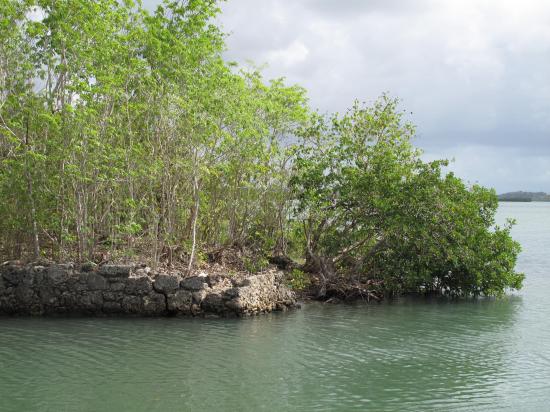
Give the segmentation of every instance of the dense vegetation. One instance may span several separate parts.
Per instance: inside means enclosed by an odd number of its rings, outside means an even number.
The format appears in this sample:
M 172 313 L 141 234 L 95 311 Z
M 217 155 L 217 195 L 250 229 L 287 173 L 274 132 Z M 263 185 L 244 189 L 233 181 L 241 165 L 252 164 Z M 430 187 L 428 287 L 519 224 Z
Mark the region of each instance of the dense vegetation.
M 396 102 L 383 98 L 370 107 L 355 106 L 344 117 L 318 118 L 305 132 L 305 142 L 298 147 L 292 181 L 297 189 L 298 215 L 304 222 L 307 258 L 326 283 L 343 277 L 346 284 L 365 279 L 376 282 L 393 291 L 423 290 L 427 292 L 444 290 L 451 294 L 498 294 L 507 287 L 519 288 L 523 277 L 514 271 L 519 245 L 510 238 L 511 221 L 505 228 L 494 227 L 494 217 L 498 204 L 495 192 L 476 185 L 468 187 L 452 173 L 442 174 L 442 167 L 448 164 L 444 161 L 424 162 L 410 142 L 415 130 L 411 125 L 403 122 L 401 114 L 396 111 Z
M 477 186 L 468 187 L 454 175 L 442 173 L 443 161 L 424 163 L 410 141 L 415 129 L 403 121 L 394 100 L 382 96 L 371 108 L 356 103 L 346 116 L 319 116 L 308 108 L 304 89 L 276 80 L 266 82 L 256 70 L 244 70 L 223 60 L 224 36 L 211 22 L 219 10 L 214 0 L 167 1 L 152 14 L 131 0 L 0 0 L 0 255 L 6 258 L 40 258 L 81 261 L 138 257 L 156 264 L 182 262 L 190 268 L 212 248 L 227 247 L 250 250 L 255 255 L 253 269 L 261 269 L 267 256 L 291 256 L 307 260 L 303 269 L 319 275 L 320 295 L 331 284 L 361 282 L 387 292 L 444 290 L 453 294 L 500 294 L 507 288 L 520 288 L 523 276 L 513 271 L 519 247 L 509 236 L 509 227 L 493 228 L 497 199 L 494 192 Z M 306 284 L 302 271 L 295 270 L 297 283 Z

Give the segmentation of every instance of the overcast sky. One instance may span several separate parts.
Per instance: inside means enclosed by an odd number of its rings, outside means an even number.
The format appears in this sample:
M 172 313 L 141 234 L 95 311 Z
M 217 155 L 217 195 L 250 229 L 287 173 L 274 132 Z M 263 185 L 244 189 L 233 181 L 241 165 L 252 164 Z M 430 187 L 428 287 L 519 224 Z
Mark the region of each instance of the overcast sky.
M 402 100 L 402 109 L 412 112 L 411 120 L 418 126 L 416 144 L 425 150 L 427 158 L 455 158 L 453 169 L 466 180 L 497 188 L 498 192 L 523 189 L 550 191 L 550 1 L 542 0 L 229 0 L 221 5 L 223 12 L 219 20 L 225 32 L 229 33 L 227 59 L 243 63 L 250 59 L 258 65 L 266 64 L 266 77 L 286 77 L 289 83 L 297 83 L 308 89 L 311 105 L 323 112 L 346 110 L 356 98 L 368 102 L 385 92 Z

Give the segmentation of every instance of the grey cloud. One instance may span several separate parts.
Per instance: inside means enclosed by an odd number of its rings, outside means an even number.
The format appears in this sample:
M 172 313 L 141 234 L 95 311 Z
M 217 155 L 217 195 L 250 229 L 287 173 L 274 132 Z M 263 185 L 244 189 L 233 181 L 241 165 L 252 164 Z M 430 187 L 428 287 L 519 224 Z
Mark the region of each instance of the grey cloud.
M 344 1 L 324 0 L 305 0 L 303 3 L 315 13 L 326 15 L 330 18 L 348 18 L 368 13 L 384 14 L 389 13 L 394 14 L 419 13 L 426 9 L 429 5 L 431 1 L 419 0 L 349 0 Z

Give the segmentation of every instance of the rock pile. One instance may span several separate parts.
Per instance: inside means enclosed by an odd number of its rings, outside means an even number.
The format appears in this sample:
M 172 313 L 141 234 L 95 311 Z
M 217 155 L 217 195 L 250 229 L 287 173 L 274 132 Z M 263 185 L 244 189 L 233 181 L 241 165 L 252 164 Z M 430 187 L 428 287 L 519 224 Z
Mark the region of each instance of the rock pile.
M 0 266 L 0 314 L 25 315 L 69 314 L 90 315 L 115 314 L 152 315 L 193 315 L 242 316 L 287 309 L 296 306 L 295 294 L 285 286 L 283 273 L 273 270 L 251 276 L 225 276 L 204 274 L 185 278 L 179 274 L 155 273 L 143 265 L 105 265 L 97 267 L 92 264 L 77 266 L 73 264 L 23 264 L 15 262 L 8 262 Z

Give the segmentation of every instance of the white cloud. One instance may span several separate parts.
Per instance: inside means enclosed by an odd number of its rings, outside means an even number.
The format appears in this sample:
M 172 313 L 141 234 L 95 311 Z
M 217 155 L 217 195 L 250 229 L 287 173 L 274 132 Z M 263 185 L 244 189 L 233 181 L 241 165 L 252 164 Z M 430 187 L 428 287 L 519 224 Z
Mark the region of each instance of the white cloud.
M 278 67 L 281 66 L 285 68 L 296 65 L 305 61 L 306 61 L 309 51 L 307 47 L 299 40 L 295 40 L 290 44 L 287 47 L 270 51 L 266 55 L 266 60 Z

